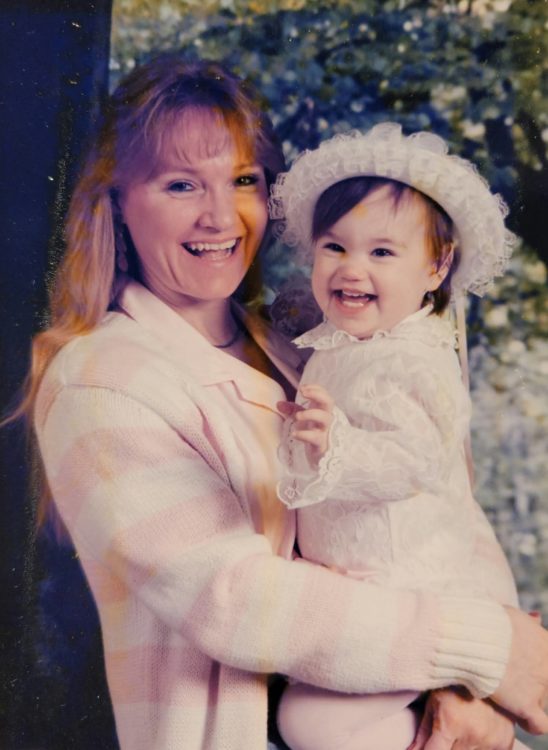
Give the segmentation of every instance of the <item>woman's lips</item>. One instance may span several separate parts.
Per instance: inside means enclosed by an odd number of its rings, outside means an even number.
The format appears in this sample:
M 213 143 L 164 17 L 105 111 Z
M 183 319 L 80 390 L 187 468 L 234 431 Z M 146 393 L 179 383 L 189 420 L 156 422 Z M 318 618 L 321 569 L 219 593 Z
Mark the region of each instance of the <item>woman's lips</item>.
M 240 238 L 237 238 L 218 243 L 210 242 L 186 242 L 182 243 L 182 247 L 188 252 L 195 257 L 207 258 L 209 260 L 223 260 L 233 254 L 240 242 Z

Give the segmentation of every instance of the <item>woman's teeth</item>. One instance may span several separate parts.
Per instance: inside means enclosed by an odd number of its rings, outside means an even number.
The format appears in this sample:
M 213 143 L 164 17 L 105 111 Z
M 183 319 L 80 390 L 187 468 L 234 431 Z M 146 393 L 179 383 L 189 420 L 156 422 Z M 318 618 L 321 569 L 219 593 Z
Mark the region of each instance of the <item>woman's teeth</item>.
M 335 294 L 342 303 L 344 305 L 348 307 L 362 307 L 372 300 L 376 299 L 377 295 L 365 293 L 340 290 L 336 290 Z
M 204 256 L 206 253 L 210 259 L 222 259 L 231 255 L 237 244 L 237 240 L 235 239 L 221 243 L 209 243 L 205 242 L 189 243 L 183 243 L 183 246 L 188 252 L 197 257 Z

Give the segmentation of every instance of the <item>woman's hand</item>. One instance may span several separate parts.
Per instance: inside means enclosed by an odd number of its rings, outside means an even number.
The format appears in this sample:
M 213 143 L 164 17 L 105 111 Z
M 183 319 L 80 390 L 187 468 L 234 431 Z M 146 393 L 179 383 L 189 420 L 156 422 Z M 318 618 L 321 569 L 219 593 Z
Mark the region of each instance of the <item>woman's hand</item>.
M 539 619 L 513 608 L 505 607 L 511 620 L 513 633 L 509 662 L 501 684 L 492 697 L 495 702 L 515 716 L 519 725 L 527 731 L 536 734 L 548 733 L 548 717 L 545 711 L 548 699 L 548 632 L 540 624 Z
M 514 739 L 514 725 L 505 713 L 493 705 L 490 701 L 475 699 L 463 688 L 448 688 L 432 691 L 428 696 L 422 720 L 419 727 L 416 738 L 408 750 L 511 750 Z

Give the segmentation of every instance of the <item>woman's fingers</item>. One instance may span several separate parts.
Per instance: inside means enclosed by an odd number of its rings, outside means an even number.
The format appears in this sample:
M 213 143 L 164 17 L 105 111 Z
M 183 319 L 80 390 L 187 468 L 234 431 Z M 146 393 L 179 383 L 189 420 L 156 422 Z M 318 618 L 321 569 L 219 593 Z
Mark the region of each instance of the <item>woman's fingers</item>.
M 454 700 L 452 693 L 447 699 L 444 691 L 434 691 L 428 696 L 424 714 L 429 717 L 425 728 L 428 732 L 424 739 L 423 750 L 453 750 L 458 739 L 459 733 L 458 726 L 459 720 L 451 711 L 451 703 Z M 463 726 L 459 728 L 464 732 L 467 729 Z M 450 704 L 446 705 L 446 699 Z
M 426 743 L 432 735 L 433 711 L 433 706 L 430 700 L 428 700 L 425 706 L 424 712 L 418 728 L 417 733 L 413 742 L 408 748 L 407 750 L 424 750 Z
M 489 702 L 472 698 L 464 689 L 450 688 L 433 691 L 428 696 L 423 717 L 414 742 L 408 750 L 511 750 L 514 738 L 513 723 L 504 712 L 499 711 Z
M 433 730 L 433 733 L 424 746 L 424 750 L 456 750 L 456 746 L 454 737 L 447 737 L 440 734 L 437 730 Z M 476 750 L 476 747 L 468 746 L 471 750 Z
M 548 699 L 548 633 L 535 618 L 515 609 L 508 607 L 506 609 L 512 625 L 512 641 L 509 660 L 503 679 L 492 699 L 514 716 L 522 728 L 533 734 L 548 733 L 548 716 L 545 711 Z
M 526 710 L 523 715 L 517 717 L 517 723 L 528 732 L 534 735 L 548 734 L 548 715 L 545 708 L 539 706 L 531 710 Z

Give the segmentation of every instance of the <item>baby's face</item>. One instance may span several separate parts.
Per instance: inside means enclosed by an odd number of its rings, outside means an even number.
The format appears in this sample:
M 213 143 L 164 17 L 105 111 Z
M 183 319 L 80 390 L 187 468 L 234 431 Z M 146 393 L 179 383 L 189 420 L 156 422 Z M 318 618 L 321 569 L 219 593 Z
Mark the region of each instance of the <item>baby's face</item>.
M 412 198 L 402 200 L 397 208 L 388 187 L 384 186 L 368 195 L 315 242 L 312 287 L 317 302 L 328 319 L 337 327 L 361 339 L 371 337 L 377 330 L 389 330 L 406 317 L 420 309 L 425 293 L 436 289 L 443 279 L 436 269 L 427 241 L 425 209 L 420 199 Z

